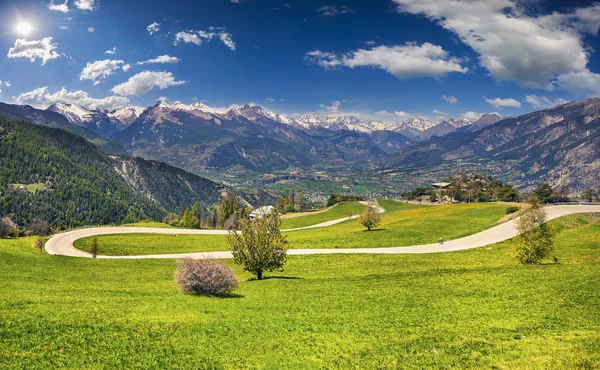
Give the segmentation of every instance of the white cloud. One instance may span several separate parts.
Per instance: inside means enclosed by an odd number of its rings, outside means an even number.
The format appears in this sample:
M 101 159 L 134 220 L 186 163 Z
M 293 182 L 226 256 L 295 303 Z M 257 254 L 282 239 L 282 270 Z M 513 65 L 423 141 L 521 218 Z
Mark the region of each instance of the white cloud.
M 75 5 L 78 9 L 86 11 L 93 11 L 95 8 L 95 0 L 75 0 Z
M 131 68 L 131 65 L 129 64 L 124 64 L 126 65 L 123 65 L 122 69 L 125 73 L 126 72 Z
M 64 13 L 68 13 L 69 11 L 68 4 L 68 0 L 65 0 L 65 2 L 61 4 L 56 4 L 55 5 L 54 0 L 51 0 L 50 4 L 48 4 L 48 8 L 53 11 L 63 12 Z
M 153 64 L 151 63 L 158 64 L 162 64 L 171 63 L 173 64 L 178 63 L 182 60 L 181 59 L 177 57 L 173 57 L 168 55 L 163 55 L 152 59 L 137 63 L 138 65 L 149 64 Z
M 275 99 L 270 97 L 266 97 L 268 98 L 265 98 L 265 100 L 272 102 L 274 102 Z
M 128 81 L 113 87 L 112 92 L 118 95 L 129 96 L 133 95 L 140 96 L 150 91 L 155 87 L 161 88 L 161 90 L 171 86 L 178 86 L 186 83 L 188 81 L 176 81 L 171 72 L 158 72 L 144 71 L 131 77 Z
M 525 99 L 525 102 L 531 105 L 535 108 L 540 109 L 549 109 L 562 104 L 570 102 L 564 99 L 559 98 L 554 101 L 545 96 L 527 95 Z
M 383 110 L 382 111 L 378 111 L 373 114 L 377 117 L 393 117 L 394 115 L 393 113 Z
M 159 31 L 160 31 L 160 23 L 155 22 L 147 26 L 147 28 L 146 28 L 150 35 L 151 35 Z
M 60 27 L 59 25 L 59 29 L 63 30 L 67 30 L 68 28 L 69 27 L 65 25 L 61 25 Z
M 448 113 L 435 109 L 433 111 L 434 114 L 441 116 L 448 116 Z
M 116 96 L 111 96 L 100 99 L 96 99 L 89 96 L 87 92 L 79 90 L 77 91 L 68 91 L 64 88 L 53 94 L 47 92 L 48 87 L 41 87 L 32 91 L 20 95 L 15 101 L 19 104 L 28 104 L 43 109 L 55 103 L 73 103 L 91 109 L 106 109 L 111 110 L 124 105 L 130 102 L 128 98 Z
M 448 96 L 444 95 L 443 94 L 442 99 L 450 103 L 451 104 L 455 104 L 459 101 L 456 97 L 452 96 Z
M 29 58 L 32 63 L 37 59 L 42 59 L 42 65 L 46 64 L 48 60 L 59 58 L 61 56 L 56 52 L 57 44 L 52 44 L 53 38 L 51 37 L 47 37 L 40 40 L 36 40 L 28 41 L 24 39 L 16 39 L 14 47 L 10 48 L 7 56 L 10 58 Z
M 203 43 L 204 40 L 209 41 L 215 37 L 219 38 L 229 49 L 233 51 L 237 49 L 232 39 L 232 35 L 226 32 L 226 28 L 216 27 L 210 27 L 208 31 L 201 31 L 203 30 L 195 31 L 192 30 L 179 32 L 175 35 L 175 40 L 174 44 L 176 45 L 181 42 L 186 43 L 192 43 L 199 46 Z
M 324 109 L 325 109 L 331 113 L 337 113 L 339 110 L 341 106 L 341 102 L 339 101 L 333 101 L 331 105 L 329 106 L 328 106 L 324 104 L 320 104 L 320 107 Z
M 80 75 L 80 80 L 92 80 L 95 84 L 99 84 L 101 80 L 105 79 L 116 72 L 120 68 L 125 64 L 122 60 L 103 60 L 101 61 L 96 61 L 92 63 L 87 63 Z
M 321 5 L 317 10 L 321 15 L 326 16 L 334 16 L 344 14 L 349 14 L 353 13 L 353 11 L 350 7 L 346 6 L 335 6 Z
M 467 111 L 469 112 L 465 112 L 460 115 L 460 118 L 466 119 L 471 121 L 475 121 L 479 119 L 483 114 L 484 113 L 479 113 L 471 111 Z
M 391 46 L 380 46 L 367 50 L 361 49 L 339 56 L 333 53 L 315 50 L 306 54 L 305 59 L 311 63 L 316 63 L 322 67 L 328 69 L 344 66 L 353 69 L 359 67 L 376 67 L 386 71 L 400 79 L 423 77 L 442 77 L 451 72 L 466 73 L 469 69 L 460 65 L 461 60 L 451 56 L 439 46 L 428 43 L 420 45 L 413 43 L 408 43 L 404 45 Z
M 113 47 L 112 49 L 105 51 L 104 55 L 105 54 L 110 55 L 114 55 L 118 51 L 116 47 Z
M 422 14 L 458 36 L 462 42 L 466 44 L 479 54 L 479 64 L 488 70 L 490 76 L 497 81 L 513 81 L 522 87 L 552 90 L 558 87 L 572 92 L 588 94 L 600 92 L 600 88 L 593 85 L 600 80 L 597 74 L 590 72 L 587 68 L 590 51 L 584 44 L 585 33 L 596 34 L 600 25 L 600 4 L 561 13 L 556 12 L 549 15 L 532 16 L 526 7 L 528 3 L 523 1 L 509 0 L 466 1 L 452 0 L 425 1 L 421 0 L 393 0 L 398 6 L 398 11 L 413 14 Z M 577 83 L 585 78 L 590 78 L 593 82 L 588 81 L 582 86 Z
M 518 101 L 512 98 L 495 98 L 493 99 L 485 99 L 485 101 L 489 104 L 493 106 L 497 109 L 502 109 L 506 107 L 518 108 L 521 107 L 521 103 Z
M 394 114 L 396 116 L 402 118 L 410 117 L 410 114 L 407 113 L 403 111 L 395 111 Z

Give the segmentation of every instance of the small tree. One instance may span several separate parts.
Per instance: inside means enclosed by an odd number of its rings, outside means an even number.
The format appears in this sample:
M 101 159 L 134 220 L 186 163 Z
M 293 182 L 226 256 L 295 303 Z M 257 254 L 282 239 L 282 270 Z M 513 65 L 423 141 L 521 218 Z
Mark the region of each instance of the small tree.
M 32 222 L 31 222 L 27 228 L 27 229 L 31 235 L 40 236 L 44 236 L 48 235 L 49 230 L 50 226 L 48 222 L 40 219 L 37 219 Z
M 286 261 L 287 239 L 280 233 L 280 228 L 282 220 L 276 212 L 271 213 L 251 220 L 246 218 L 240 220 L 239 225 L 240 230 L 232 229 L 228 234 L 227 239 L 231 247 L 235 263 L 244 266 L 244 270 L 254 274 L 258 280 L 262 279 L 264 271 L 282 271 L 284 265 Z
M 554 191 L 552 187 L 547 183 L 541 183 L 543 184 L 539 184 L 533 192 L 534 195 L 538 198 L 541 203 L 547 203 L 552 201 L 553 200 L 553 196 L 552 196 Z
M 598 197 L 598 193 L 595 189 L 591 188 L 587 188 L 581 195 L 581 197 L 583 201 L 592 202 Z
M 373 228 L 379 225 L 381 221 L 381 216 L 380 216 L 378 207 L 371 203 L 369 203 L 367 207 L 362 211 L 359 217 L 359 222 L 369 231 Z
M 4 238 L 8 235 L 9 231 L 14 225 L 11 220 L 7 217 L 3 217 L 5 218 L 0 218 L 0 238 Z
M 517 220 L 515 225 L 520 234 L 516 237 L 517 251 L 517 258 L 521 263 L 532 265 L 549 256 L 554 249 L 553 241 L 554 231 L 546 224 L 546 213 L 537 197 L 533 196 L 528 199 L 531 206 L 527 213 L 526 213 Z
M 99 245 L 98 238 L 94 237 L 92 241 L 92 246 L 90 252 L 91 253 L 93 258 L 96 258 L 99 251 Z
M 177 268 L 175 272 L 175 280 L 180 291 L 185 294 L 209 295 L 220 296 L 230 294 L 233 289 L 237 288 L 238 282 L 231 267 L 224 263 L 214 259 L 208 258 L 200 260 L 187 259 L 177 262 Z

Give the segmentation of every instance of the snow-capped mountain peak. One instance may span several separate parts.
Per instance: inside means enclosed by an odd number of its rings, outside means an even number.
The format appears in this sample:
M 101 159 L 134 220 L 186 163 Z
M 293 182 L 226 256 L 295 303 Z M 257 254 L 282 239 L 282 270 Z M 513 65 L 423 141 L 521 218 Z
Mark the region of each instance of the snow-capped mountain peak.
M 71 103 L 56 103 L 46 109 L 46 110 L 55 112 L 64 116 L 68 119 L 70 123 L 82 126 L 86 123 L 93 121 L 98 112 L 92 111 L 84 108 L 78 105 Z

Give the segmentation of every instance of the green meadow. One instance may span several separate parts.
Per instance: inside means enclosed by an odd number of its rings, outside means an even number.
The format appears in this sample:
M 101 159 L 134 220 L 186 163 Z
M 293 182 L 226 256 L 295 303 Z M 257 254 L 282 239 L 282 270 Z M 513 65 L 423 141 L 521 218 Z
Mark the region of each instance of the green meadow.
M 330 255 L 289 257 L 284 272 L 267 274 L 270 278 L 259 282 L 235 266 L 240 285 L 231 298 L 185 296 L 178 292 L 173 281 L 174 260 L 97 260 L 51 256 L 34 250 L 32 238 L 0 240 L 0 368 L 83 368 L 298 369 L 409 369 L 454 368 L 535 369 L 600 368 L 600 216 L 572 216 L 551 222 L 559 230 L 556 240 L 558 262 L 525 267 L 514 260 L 514 244 L 510 241 L 474 250 L 431 255 Z M 388 225 L 406 221 L 400 217 Z
M 281 228 L 284 229 L 290 229 L 309 226 L 332 220 L 344 218 L 353 215 L 359 215 L 362 210 L 365 206 L 357 202 L 346 202 L 337 204 L 326 211 L 321 213 L 309 214 L 305 216 L 284 219 Z
M 407 204 L 391 201 L 381 201 L 381 205 L 386 211 L 382 216 L 381 225 L 375 230 L 369 232 L 356 220 L 350 220 L 328 227 L 293 231 L 285 233 L 289 242 L 289 248 L 298 249 L 333 248 L 369 248 L 403 246 L 434 243 L 441 237 L 447 240 L 455 239 L 481 231 L 493 226 L 505 216 L 507 205 L 503 203 L 480 203 L 437 206 L 426 206 Z M 112 255 L 133 255 L 224 251 L 229 249 L 225 236 L 213 235 L 170 235 L 138 234 L 124 235 L 97 236 L 99 244 L 99 254 Z M 333 212 L 337 207 L 327 212 L 298 218 L 310 218 L 308 225 L 339 218 L 340 212 Z M 75 247 L 85 251 L 91 251 L 92 237 L 75 241 Z M 363 206 L 357 203 L 348 203 L 347 206 Z

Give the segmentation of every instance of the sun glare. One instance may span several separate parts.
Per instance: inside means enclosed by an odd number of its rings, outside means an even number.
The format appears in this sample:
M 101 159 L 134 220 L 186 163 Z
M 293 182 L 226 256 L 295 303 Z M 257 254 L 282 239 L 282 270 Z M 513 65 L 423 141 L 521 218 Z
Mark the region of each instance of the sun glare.
M 26 36 L 30 34 L 33 30 L 33 28 L 31 24 L 27 22 L 20 22 L 16 25 L 15 30 L 16 32 L 24 36 Z

